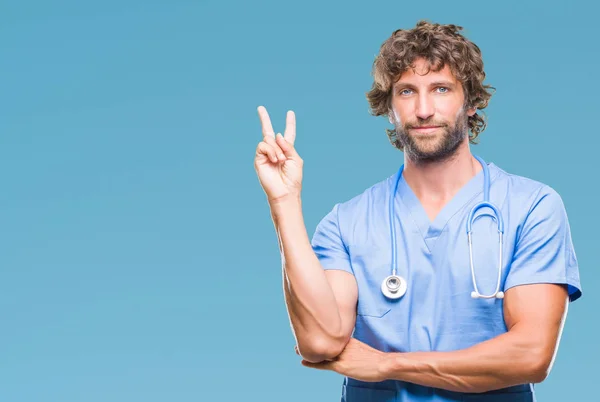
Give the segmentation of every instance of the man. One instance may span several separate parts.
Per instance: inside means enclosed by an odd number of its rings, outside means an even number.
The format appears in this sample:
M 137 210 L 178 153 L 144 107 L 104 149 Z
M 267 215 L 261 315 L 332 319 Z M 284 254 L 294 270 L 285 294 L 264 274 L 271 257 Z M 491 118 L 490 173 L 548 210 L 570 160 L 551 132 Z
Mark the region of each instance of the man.
M 398 172 L 346 202 L 337 204 L 318 226 L 311 243 L 307 235 L 301 208 L 302 160 L 294 148 L 296 132 L 294 112 L 288 112 L 285 135 L 275 135 L 265 108 L 258 108 L 264 135 L 256 150 L 255 167 L 261 184 L 267 196 L 282 253 L 285 300 L 303 366 L 335 371 L 345 376 L 342 401 L 535 401 L 533 385 L 546 379 L 556 354 L 569 302 L 581 297 L 580 279 L 566 212 L 560 196 L 547 185 L 511 174 L 470 154 L 470 145 L 486 127 L 481 113 L 490 99 L 479 48 L 460 34 L 461 27 L 420 22 L 411 30 L 397 30 L 382 46 L 373 66 L 374 85 L 367 95 L 373 114 L 387 116 L 394 129 L 387 131 L 392 144 L 404 152 L 404 166 Z M 472 209 L 482 201 L 491 202 L 478 209 Z

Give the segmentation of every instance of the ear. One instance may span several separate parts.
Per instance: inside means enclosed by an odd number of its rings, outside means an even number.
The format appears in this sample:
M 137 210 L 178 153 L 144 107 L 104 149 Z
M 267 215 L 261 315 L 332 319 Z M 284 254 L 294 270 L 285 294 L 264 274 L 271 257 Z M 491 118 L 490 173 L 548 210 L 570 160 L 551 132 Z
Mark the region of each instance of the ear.
M 476 107 L 472 107 L 467 109 L 467 115 L 470 117 L 476 114 L 477 109 Z

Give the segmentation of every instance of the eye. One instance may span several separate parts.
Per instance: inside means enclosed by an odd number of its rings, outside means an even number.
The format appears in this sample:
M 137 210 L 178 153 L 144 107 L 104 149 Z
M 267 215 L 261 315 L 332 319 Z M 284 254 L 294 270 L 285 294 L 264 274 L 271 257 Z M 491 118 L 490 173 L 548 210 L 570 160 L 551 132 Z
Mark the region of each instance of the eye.
M 446 93 L 450 91 L 449 90 L 447 87 L 439 87 L 437 88 L 438 92 L 442 93 Z
M 398 92 L 399 95 L 404 96 L 410 95 L 412 92 L 412 90 L 407 88 L 403 89 L 400 89 Z

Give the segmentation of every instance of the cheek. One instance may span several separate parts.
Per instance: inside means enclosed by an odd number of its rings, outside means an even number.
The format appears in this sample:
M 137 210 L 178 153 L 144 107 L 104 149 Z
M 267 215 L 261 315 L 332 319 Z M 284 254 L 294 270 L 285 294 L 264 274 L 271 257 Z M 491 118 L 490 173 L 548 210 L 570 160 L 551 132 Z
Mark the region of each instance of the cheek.
M 458 107 L 455 105 L 441 105 L 436 111 L 438 116 L 444 120 L 451 122 L 456 122 L 460 114 L 464 112 L 464 107 Z
M 438 103 L 437 108 L 437 112 L 441 115 L 448 119 L 456 120 L 456 119 L 464 110 L 464 106 L 461 100 L 452 98 L 454 99 L 446 99 L 443 101 Z
M 398 113 L 394 108 L 392 111 L 392 115 L 393 123 L 398 124 L 402 124 L 402 119 Z
M 402 123 L 410 120 L 410 108 L 407 102 L 403 102 L 401 106 L 397 103 L 392 104 L 392 115 L 389 117 L 392 119 L 398 124 L 404 124 Z

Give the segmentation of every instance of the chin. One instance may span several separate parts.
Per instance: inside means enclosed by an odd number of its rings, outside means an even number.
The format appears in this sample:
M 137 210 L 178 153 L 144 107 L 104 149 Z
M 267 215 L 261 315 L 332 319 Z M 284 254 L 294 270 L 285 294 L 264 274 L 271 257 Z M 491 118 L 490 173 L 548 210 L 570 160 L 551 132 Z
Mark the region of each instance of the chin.
M 427 139 L 419 139 L 414 141 L 414 147 L 416 151 L 420 154 L 425 155 L 434 155 L 441 151 L 442 146 L 441 141 L 434 138 Z

